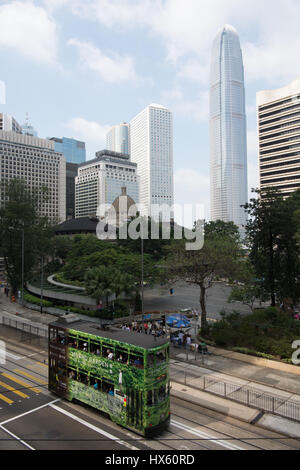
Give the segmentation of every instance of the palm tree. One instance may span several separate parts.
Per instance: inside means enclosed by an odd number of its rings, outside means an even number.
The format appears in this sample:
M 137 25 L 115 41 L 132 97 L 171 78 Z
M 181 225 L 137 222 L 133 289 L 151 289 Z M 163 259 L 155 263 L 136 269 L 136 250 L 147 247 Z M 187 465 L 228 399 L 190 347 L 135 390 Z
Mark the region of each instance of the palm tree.
M 131 294 L 136 288 L 134 278 L 130 275 L 129 274 L 118 271 L 116 271 L 114 287 L 114 290 L 116 297 L 117 300 L 123 292 L 125 294 L 127 295 Z
M 106 298 L 106 306 L 108 306 L 108 299 L 110 295 L 114 293 L 115 271 L 113 268 L 102 266 L 100 266 L 95 268 L 91 268 L 86 272 L 85 277 L 85 288 L 87 293 L 96 299 L 97 305 L 103 296 Z

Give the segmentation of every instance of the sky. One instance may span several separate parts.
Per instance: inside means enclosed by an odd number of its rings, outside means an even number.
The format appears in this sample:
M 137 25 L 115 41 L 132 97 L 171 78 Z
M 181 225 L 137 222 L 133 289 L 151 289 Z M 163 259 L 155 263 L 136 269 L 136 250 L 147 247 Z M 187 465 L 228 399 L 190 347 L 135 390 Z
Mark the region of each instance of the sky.
M 88 159 L 93 158 L 95 152 L 105 148 L 105 134 L 111 126 L 131 119 L 149 104 L 158 102 L 173 111 L 174 127 L 174 164 L 175 202 L 179 204 L 204 204 L 206 218 L 209 219 L 209 71 L 211 47 L 214 37 L 224 24 L 230 24 L 238 30 L 244 61 L 247 115 L 249 191 L 258 184 L 256 113 L 256 91 L 280 88 L 300 77 L 300 36 L 299 32 L 300 0 L 66 0 L 0 0 L 0 111 L 12 115 L 23 125 L 27 111 L 31 122 L 41 137 L 73 137 L 86 142 Z

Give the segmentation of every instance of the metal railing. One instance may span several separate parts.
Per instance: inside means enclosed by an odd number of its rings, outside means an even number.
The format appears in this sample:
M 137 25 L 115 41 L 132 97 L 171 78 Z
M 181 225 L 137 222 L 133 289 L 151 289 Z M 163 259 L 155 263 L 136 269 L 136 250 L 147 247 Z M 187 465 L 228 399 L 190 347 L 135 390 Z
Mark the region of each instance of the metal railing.
M 300 421 L 300 403 L 277 395 L 265 392 L 257 388 L 227 381 L 222 378 L 212 377 L 205 375 L 196 375 L 195 372 L 189 374 L 186 368 L 184 370 L 171 373 L 171 380 L 194 388 L 203 391 L 246 405 L 246 406 L 296 421 Z
M 0 321 L 2 325 L 19 330 L 24 333 L 28 333 L 31 336 L 36 336 L 44 338 L 48 338 L 48 329 L 46 326 L 40 325 L 35 325 L 27 321 L 24 321 L 24 319 L 17 319 L 13 318 L 3 315 L 0 316 Z

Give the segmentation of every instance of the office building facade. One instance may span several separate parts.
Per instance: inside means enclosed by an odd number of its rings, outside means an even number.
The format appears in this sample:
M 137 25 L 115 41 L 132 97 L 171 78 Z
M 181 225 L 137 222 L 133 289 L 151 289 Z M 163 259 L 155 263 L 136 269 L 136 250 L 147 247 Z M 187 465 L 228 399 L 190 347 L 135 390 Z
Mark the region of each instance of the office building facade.
M 130 154 L 130 127 L 128 123 L 122 123 L 112 127 L 108 132 L 106 136 L 106 149 L 112 151 L 118 152 L 124 154 Z
M 51 137 L 53 138 L 49 139 L 55 143 L 55 151 L 61 153 L 65 156 L 67 162 L 72 163 L 80 164 L 86 161 L 86 153 L 85 142 L 79 141 L 72 138 L 63 137 L 61 138 Z
M 257 114 L 259 141 L 259 160 L 260 188 L 262 191 L 266 188 L 273 187 L 281 191 L 284 196 L 289 196 L 291 193 L 300 188 L 300 78 L 287 86 L 276 90 L 262 91 L 257 93 Z
M 127 194 L 133 199 L 135 203 L 139 203 L 139 178 L 137 174 L 137 165 L 131 162 L 128 155 L 105 150 L 96 153 L 96 158 L 79 165 L 78 170 L 78 175 L 75 180 L 75 214 L 76 218 L 100 215 L 98 210 L 100 205 L 104 204 L 111 205 L 122 192 L 122 188 L 126 188 Z
M 17 122 L 15 118 L 10 115 L 2 113 L 0 113 L 0 130 L 2 131 L 13 132 L 17 133 L 22 134 L 22 126 Z
M 211 221 L 221 220 L 225 222 L 233 221 L 243 234 L 247 218 L 244 209 L 240 207 L 248 201 L 246 124 L 245 101 L 244 72 L 243 61 L 239 38 L 235 29 L 227 24 L 218 33 L 213 43 L 211 59 L 210 84 L 210 183 Z
M 130 149 L 131 161 L 137 164 L 137 170 L 140 177 L 140 203 L 144 205 L 146 209 L 146 214 L 156 219 L 160 218 L 166 221 L 173 216 L 172 208 L 174 203 L 173 159 L 173 121 L 172 114 L 167 108 L 157 104 L 151 104 L 130 121 Z M 159 207 L 164 205 L 167 209 L 160 212 Z
M 9 131 L 0 131 L 0 181 L 14 179 L 24 179 L 30 188 L 43 187 L 47 187 L 49 199 L 43 206 L 41 210 L 41 215 L 47 216 L 52 219 L 62 221 L 66 219 L 66 161 L 62 154 L 55 152 L 54 143 L 48 140 L 25 135 Z M 5 190 L 1 187 L 0 198 L 0 205 L 5 199 Z
M 78 174 L 78 164 L 66 162 L 66 219 L 71 219 L 75 218 L 75 180 Z

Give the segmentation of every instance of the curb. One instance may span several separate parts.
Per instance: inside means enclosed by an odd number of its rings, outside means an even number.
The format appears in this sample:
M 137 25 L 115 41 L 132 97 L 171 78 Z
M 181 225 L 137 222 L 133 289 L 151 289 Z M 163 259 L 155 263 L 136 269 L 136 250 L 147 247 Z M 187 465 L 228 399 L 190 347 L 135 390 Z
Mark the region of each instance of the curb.
M 224 400 L 229 403 L 229 406 L 227 408 L 227 412 L 225 412 L 225 409 L 221 409 L 221 406 L 216 403 L 212 404 L 203 400 L 201 403 L 201 398 L 197 399 L 190 396 L 186 396 L 186 394 L 182 392 L 172 390 L 171 386 L 171 396 L 179 399 L 213 411 L 238 420 L 251 424 L 255 422 L 261 418 L 263 413 L 262 411 L 255 408 L 251 408 L 244 405 L 233 402 L 224 398 L 218 397 L 212 394 L 200 390 L 198 391 L 213 397 L 217 402 L 218 398 Z M 230 411 L 230 404 L 236 405 L 240 408 L 249 411 L 250 415 L 251 415 L 248 419 L 241 414 Z M 180 385 L 185 388 L 185 385 L 179 382 L 175 382 L 174 380 L 170 380 L 172 385 L 172 382 Z

